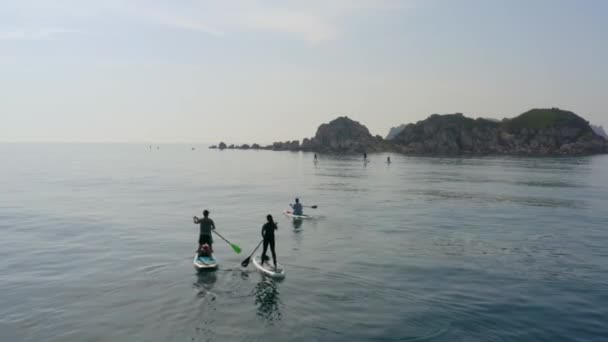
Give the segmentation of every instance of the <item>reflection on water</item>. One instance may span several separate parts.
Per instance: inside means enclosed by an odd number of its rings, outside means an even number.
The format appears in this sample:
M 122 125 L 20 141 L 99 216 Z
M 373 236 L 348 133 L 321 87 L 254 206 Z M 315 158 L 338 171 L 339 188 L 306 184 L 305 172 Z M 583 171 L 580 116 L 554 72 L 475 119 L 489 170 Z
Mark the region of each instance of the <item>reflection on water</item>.
M 257 315 L 262 318 L 270 324 L 281 320 L 281 313 L 279 309 L 279 302 L 280 304 L 278 286 L 277 282 L 271 279 L 264 277 L 263 280 L 256 284 L 255 291 L 255 303 L 257 306 Z
M 298 229 L 302 228 L 303 219 L 294 219 L 293 218 L 292 223 L 294 229 Z
M 193 285 L 198 291 L 198 297 L 204 297 L 210 292 L 217 280 L 217 272 L 214 270 L 200 270 L 197 274 L 197 281 Z

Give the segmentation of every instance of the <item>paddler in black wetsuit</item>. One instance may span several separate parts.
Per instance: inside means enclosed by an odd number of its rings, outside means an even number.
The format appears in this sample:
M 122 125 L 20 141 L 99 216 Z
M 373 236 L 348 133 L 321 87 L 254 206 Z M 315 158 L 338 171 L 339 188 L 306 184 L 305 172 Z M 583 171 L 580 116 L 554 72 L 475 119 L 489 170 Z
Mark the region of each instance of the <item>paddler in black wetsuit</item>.
M 277 261 L 275 249 L 275 240 L 274 231 L 278 229 L 278 228 L 271 215 L 267 215 L 267 222 L 263 226 L 261 232 L 263 238 L 263 242 L 262 263 L 263 264 L 267 258 L 266 253 L 269 244 L 271 251 L 274 265 L 276 270 L 277 265 Z
M 211 253 L 213 253 L 213 248 L 212 246 L 213 242 L 211 229 L 215 229 L 215 225 L 213 220 L 209 218 L 209 211 L 204 209 L 203 214 L 204 218 L 200 219 L 194 215 L 193 220 L 195 224 L 200 224 L 199 247 L 199 252 L 204 244 L 208 244 Z

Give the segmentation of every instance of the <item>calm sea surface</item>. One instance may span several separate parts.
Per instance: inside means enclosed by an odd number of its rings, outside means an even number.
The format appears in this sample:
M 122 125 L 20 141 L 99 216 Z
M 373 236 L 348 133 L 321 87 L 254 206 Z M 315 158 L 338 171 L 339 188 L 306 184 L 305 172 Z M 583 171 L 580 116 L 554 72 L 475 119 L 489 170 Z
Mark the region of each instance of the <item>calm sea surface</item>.
M 133 144 L 0 144 L 0 341 L 8 341 L 444 341 L 608 341 L 608 156 L 561 159 L 507 158 L 421 158 L 392 155 L 393 164 L 384 163 L 387 154 L 373 154 L 367 167 L 358 156 L 320 155 L 320 162 L 314 166 L 311 154 L 262 151 L 217 151 L 190 145 L 161 145 L 159 149 Z M 260 228 L 269 212 L 278 221 L 277 253 L 288 274 L 282 282 L 265 279 L 252 267 L 239 266 L 260 240 Z M 199 231 L 191 220 L 208 207 L 220 233 L 244 249 L 240 256 L 215 237 L 216 254 L 221 264 L 217 272 L 196 273 L 191 262 Z M 297 225 L 281 213 L 297 195 L 306 204 L 320 207 L 306 212 L 317 217 Z

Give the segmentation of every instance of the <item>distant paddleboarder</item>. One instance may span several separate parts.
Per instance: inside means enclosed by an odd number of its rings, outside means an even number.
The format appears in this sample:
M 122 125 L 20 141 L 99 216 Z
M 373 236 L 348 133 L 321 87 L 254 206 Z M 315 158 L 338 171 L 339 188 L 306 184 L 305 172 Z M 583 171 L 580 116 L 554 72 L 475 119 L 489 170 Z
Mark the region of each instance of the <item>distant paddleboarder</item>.
M 391 159 L 389 155 L 387 158 L 387 164 L 390 164 L 391 163 Z
M 268 258 L 266 255 L 267 250 L 269 245 L 270 245 L 271 252 L 273 259 L 274 266 L 277 267 L 277 259 L 275 249 L 275 240 L 274 231 L 278 229 L 276 224 L 273 219 L 272 215 L 268 214 L 267 217 L 267 222 L 263 225 L 261 233 L 263 240 L 262 265 Z
M 290 205 L 293 211 L 292 212 L 293 215 L 299 215 L 299 216 L 303 215 L 303 207 L 299 200 L 299 198 L 295 198 L 295 203 Z
M 313 162 L 316 163 L 318 162 L 318 158 L 316 153 L 315 152 Z
M 212 244 L 213 246 L 212 232 L 211 234 L 212 229 L 215 230 L 215 225 L 213 220 L 209 218 L 209 211 L 204 209 L 203 214 L 204 218 L 200 219 L 195 216 L 193 218 L 194 224 L 200 224 L 199 245 L 199 251 L 205 243 L 208 245 L 211 253 L 213 253 L 213 249 Z

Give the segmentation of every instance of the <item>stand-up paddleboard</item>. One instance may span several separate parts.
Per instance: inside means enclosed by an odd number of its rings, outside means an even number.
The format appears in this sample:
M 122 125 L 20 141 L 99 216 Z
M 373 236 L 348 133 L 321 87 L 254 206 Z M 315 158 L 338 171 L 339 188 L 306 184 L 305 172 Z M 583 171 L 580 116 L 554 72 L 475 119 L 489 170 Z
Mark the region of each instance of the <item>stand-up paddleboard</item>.
M 285 270 L 279 263 L 276 268 L 267 261 L 263 265 L 261 261 L 261 256 L 255 256 L 253 259 L 253 263 L 256 268 L 263 274 L 270 277 L 280 279 L 285 277 Z
M 292 211 L 290 210 L 285 210 L 284 213 L 287 216 L 296 219 L 309 219 L 313 217 L 309 215 L 294 215 Z
M 210 270 L 217 269 L 218 265 L 217 261 L 213 256 L 212 254 L 209 258 L 209 256 L 203 256 L 199 257 L 197 252 L 194 256 L 194 258 L 193 263 L 195 268 L 199 270 Z

